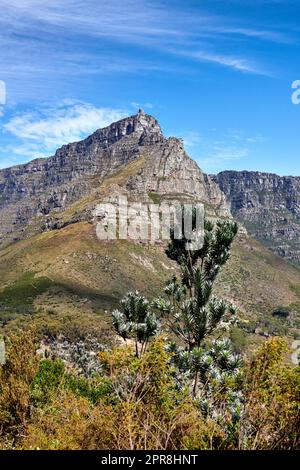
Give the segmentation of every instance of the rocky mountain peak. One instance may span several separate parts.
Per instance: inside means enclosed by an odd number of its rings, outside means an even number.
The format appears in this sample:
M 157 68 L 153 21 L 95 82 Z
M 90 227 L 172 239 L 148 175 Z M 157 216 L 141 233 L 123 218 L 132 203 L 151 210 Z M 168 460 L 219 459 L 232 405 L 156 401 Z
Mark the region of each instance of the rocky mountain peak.
M 144 138 L 148 141 L 157 142 L 163 140 L 163 135 L 158 121 L 152 116 L 147 114 L 141 109 L 136 115 L 130 116 L 113 123 L 106 127 L 98 130 L 91 136 L 86 141 L 97 141 L 99 144 L 102 143 L 104 148 L 113 144 L 127 136 L 131 136 L 143 141 Z
M 140 109 L 137 114 L 122 119 L 102 129 L 96 130 L 92 135 L 81 141 L 65 145 L 56 151 L 55 155 L 46 159 L 37 160 L 0 171 L 0 245 L 28 236 L 28 231 L 34 233 L 57 226 L 56 222 L 52 224 L 51 219 L 61 220 L 59 214 L 92 193 L 94 189 L 100 187 L 105 178 L 134 162 L 140 161 L 139 170 L 132 174 L 120 185 L 116 185 L 116 192 L 127 191 L 130 196 L 150 200 L 158 200 L 162 197 L 188 198 L 201 201 L 216 208 L 222 216 L 228 212 L 224 196 L 219 189 L 186 153 L 181 140 L 174 138 L 165 138 L 157 120 Z M 81 220 L 86 214 L 82 211 L 76 215 L 76 220 Z

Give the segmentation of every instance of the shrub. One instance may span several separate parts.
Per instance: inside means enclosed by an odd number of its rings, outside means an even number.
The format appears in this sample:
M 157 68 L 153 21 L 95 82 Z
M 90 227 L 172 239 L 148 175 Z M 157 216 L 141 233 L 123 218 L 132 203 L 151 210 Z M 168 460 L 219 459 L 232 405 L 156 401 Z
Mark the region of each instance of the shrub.
M 30 423 L 27 427 L 27 431 L 25 436 L 18 446 L 19 449 L 26 449 L 57 450 L 61 449 L 70 450 L 78 450 L 82 448 L 82 436 L 85 434 L 88 424 L 92 418 L 92 408 L 90 403 L 84 398 L 75 396 L 69 391 L 60 389 L 58 393 L 54 396 L 52 401 L 43 408 L 37 409 Z
M 33 401 L 36 406 L 40 406 L 45 404 L 51 399 L 53 394 L 63 382 L 65 369 L 63 362 L 60 360 L 53 361 L 48 359 L 45 360 L 41 360 L 39 364 L 39 368 L 32 382 L 31 387 L 31 396 Z
M 245 370 L 245 381 L 244 386 L 245 406 L 241 424 L 240 447 L 248 449 L 294 449 L 299 446 L 300 404 L 300 369 L 287 365 L 284 356 L 288 349 L 286 342 L 280 338 L 272 338 L 264 343 L 247 366 Z
M 189 449 L 194 448 L 205 449 L 222 446 L 223 433 L 219 426 L 211 420 L 205 421 L 185 389 L 178 392 L 174 383 L 174 370 L 169 364 L 169 354 L 165 351 L 163 339 L 159 338 L 152 343 L 142 357 L 137 358 L 131 348 L 100 353 L 100 359 L 106 367 L 107 374 L 105 379 L 111 386 L 109 393 L 94 404 L 85 398 L 76 396 L 70 391 L 59 388 L 51 401 L 42 408 L 37 409 L 27 429 L 27 433 L 18 448 L 27 449 L 149 449 Z
M 38 368 L 38 358 L 36 355 L 35 335 L 31 330 L 26 332 L 19 332 L 14 334 L 7 340 L 6 355 L 6 363 L 0 367 L 0 420 L 1 424 L 0 433 L 1 440 L 5 434 L 9 434 L 13 438 L 10 440 L 14 441 L 18 438 L 21 431 L 26 425 L 30 417 L 30 386 Z

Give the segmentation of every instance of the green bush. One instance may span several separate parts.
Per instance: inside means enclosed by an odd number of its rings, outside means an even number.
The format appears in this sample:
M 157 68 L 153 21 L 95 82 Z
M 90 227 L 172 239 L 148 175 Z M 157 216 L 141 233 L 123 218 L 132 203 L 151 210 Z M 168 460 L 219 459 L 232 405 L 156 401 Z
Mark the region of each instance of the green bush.
M 35 376 L 31 385 L 31 396 L 36 406 L 40 406 L 48 402 L 52 398 L 53 394 L 58 388 L 62 383 L 64 378 L 65 366 L 61 360 L 54 361 L 47 359 L 40 361 L 38 370 Z
M 236 326 L 232 326 L 230 330 L 230 339 L 231 339 L 234 351 L 240 353 L 244 351 L 247 344 L 247 334 L 243 329 Z

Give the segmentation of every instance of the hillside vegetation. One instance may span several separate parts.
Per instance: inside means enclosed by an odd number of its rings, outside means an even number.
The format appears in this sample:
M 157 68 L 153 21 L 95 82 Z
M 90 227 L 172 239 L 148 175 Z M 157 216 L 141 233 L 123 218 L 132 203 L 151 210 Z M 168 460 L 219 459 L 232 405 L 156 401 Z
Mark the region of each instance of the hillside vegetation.
M 150 298 L 154 298 L 161 290 L 166 281 L 176 272 L 177 266 L 166 256 L 164 246 L 147 246 L 127 241 L 101 242 L 96 238 L 94 225 L 85 222 L 78 222 L 57 230 L 44 233 L 14 244 L 0 251 L 0 268 L 1 280 L 0 303 L 0 319 L 6 326 L 34 321 L 62 322 L 64 317 L 70 318 L 80 316 L 84 319 L 89 315 L 109 325 L 105 311 L 114 308 L 118 303 L 120 298 L 128 291 L 137 289 Z M 227 265 L 222 269 L 216 287 L 217 291 L 230 300 L 234 301 L 239 309 L 240 324 L 237 336 L 247 336 L 246 343 L 260 343 L 264 338 L 263 334 L 280 334 L 292 338 L 296 337 L 300 308 L 300 270 L 270 252 L 257 242 L 244 235 L 239 235 L 233 246 L 232 255 Z M 289 310 L 289 318 L 283 319 L 274 317 L 273 312 L 281 306 Z
M 204 246 L 196 251 L 187 250 L 185 240 L 172 239 L 164 254 L 177 264 L 178 269 L 157 297 L 150 301 L 137 291 L 129 292 L 111 314 L 111 320 L 116 336 L 95 322 L 86 329 L 70 316 L 65 323 L 66 331 L 50 331 L 48 323 L 8 334 L 5 339 L 6 357 L 0 368 L 0 449 L 112 449 L 150 450 L 203 449 L 296 449 L 299 445 L 300 378 L 299 367 L 287 365 L 286 361 L 289 350 L 285 340 L 279 337 L 270 339 L 248 357 L 237 352 L 236 343 L 223 335 L 229 326 L 236 324 L 237 309 L 230 301 L 216 296 L 213 287 L 221 269 L 229 260 L 232 243 L 237 233 L 237 225 L 231 221 L 218 222 L 215 226 L 206 220 Z M 43 277 L 37 282 L 31 275 L 19 281 L 18 288 L 6 288 L 6 302 L 19 307 L 18 294 L 24 294 L 27 283 L 38 289 L 39 295 L 48 288 Z

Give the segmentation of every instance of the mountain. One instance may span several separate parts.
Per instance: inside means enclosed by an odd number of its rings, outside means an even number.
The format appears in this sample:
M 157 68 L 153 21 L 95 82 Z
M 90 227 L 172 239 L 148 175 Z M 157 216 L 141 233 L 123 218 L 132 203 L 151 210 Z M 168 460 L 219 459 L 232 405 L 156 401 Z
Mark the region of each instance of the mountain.
M 255 172 L 248 172 L 224 171 L 213 177 L 214 180 L 225 195 L 233 215 L 244 224 L 250 234 L 275 253 L 293 262 L 300 263 L 300 177 L 281 177 L 274 174 Z
M 121 184 L 123 193 L 138 194 L 140 199 L 153 199 L 162 195 L 191 197 L 200 200 L 208 206 L 213 206 L 220 215 L 228 215 L 225 199 L 215 183 L 201 171 L 195 162 L 189 158 L 185 151 L 181 140 L 174 138 L 164 139 L 158 122 L 151 116 L 147 115 L 141 110 L 137 115 L 123 119 L 103 129 L 98 130 L 85 140 L 62 146 L 51 158 L 34 160 L 26 164 L 0 170 L 0 247 L 42 231 L 64 226 L 75 221 L 90 220 L 93 207 L 92 203 L 76 208 L 70 216 L 62 218 L 59 214 L 69 208 L 83 198 L 94 194 L 106 177 L 114 174 L 126 165 L 135 162 L 137 171 Z M 120 193 L 120 186 L 115 190 Z
M 49 333 L 72 331 L 77 335 L 95 328 L 105 333 L 109 329 L 106 312 L 117 305 L 121 298 L 127 291 L 137 289 L 152 298 L 161 293 L 165 282 L 177 272 L 177 266 L 165 255 L 165 247 L 162 243 L 152 245 L 125 240 L 101 241 L 97 238 L 93 218 L 94 209 L 99 202 L 114 200 L 115 196 L 126 195 L 130 201 L 157 202 L 162 200 L 201 201 L 205 206 L 207 216 L 214 219 L 232 217 L 225 196 L 214 179 L 204 173 L 185 151 L 181 140 L 173 137 L 165 138 L 156 119 L 141 110 L 138 114 L 121 120 L 97 131 L 83 141 L 63 146 L 51 157 L 0 171 L 0 224 L 1 230 L 0 265 L 0 319 L 4 328 L 28 322 L 40 325 Z M 270 334 L 294 335 L 299 324 L 300 304 L 300 270 L 268 250 L 242 230 L 235 243 L 230 261 L 222 271 L 217 288 L 219 293 L 236 303 L 240 312 L 235 332 L 237 343 L 257 343 Z M 288 313 L 288 318 L 278 318 L 272 314 L 283 307 Z

